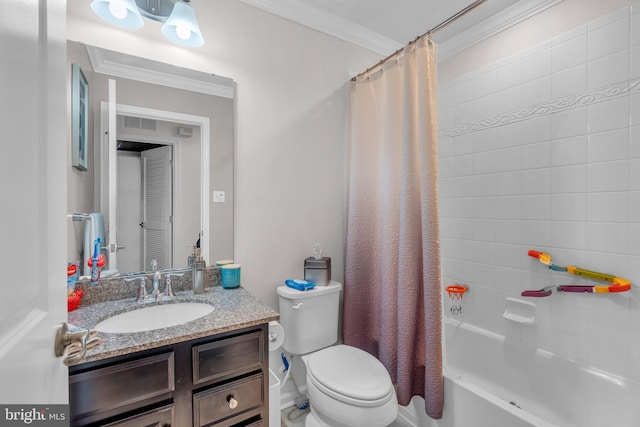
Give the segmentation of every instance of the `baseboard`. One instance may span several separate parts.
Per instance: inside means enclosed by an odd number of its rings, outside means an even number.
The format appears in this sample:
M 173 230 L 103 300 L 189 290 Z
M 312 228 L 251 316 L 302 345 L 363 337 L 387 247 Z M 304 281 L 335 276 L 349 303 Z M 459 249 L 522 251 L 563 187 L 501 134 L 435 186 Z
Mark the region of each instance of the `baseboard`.
M 415 414 L 412 410 L 407 407 L 401 406 L 399 404 L 398 409 L 398 418 L 402 418 L 403 422 L 414 427 L 419 427 L 418 420 Z
M 292 390 L 281 390 L 280 401 L 280 410 L 290 407 L 295 405 L 295 400 L 299 393 L 294 389 Z M 307 393 L 307 388 L 307 386 L 300 387 L 300 393 L 305 394 Z
M 280 406 L 280 410 L 282 410 L 290 407 L 294 405 L 295 401 L 296 393 L 292 392 L 283 392 L 282 394 L 281 392 Z

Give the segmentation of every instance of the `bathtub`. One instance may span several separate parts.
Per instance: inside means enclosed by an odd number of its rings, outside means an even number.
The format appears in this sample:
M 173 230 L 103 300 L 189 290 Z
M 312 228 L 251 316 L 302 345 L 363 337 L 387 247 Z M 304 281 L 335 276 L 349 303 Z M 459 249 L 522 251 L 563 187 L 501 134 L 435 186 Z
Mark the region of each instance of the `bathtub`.
M 424 401 L 420 398 L 414 398 L 409 406 L 400 408 L 400 415 L 408 425 L 424 427 L 598 427 L 614 425 L 618 427 L 640 427 L 640 385 L 604 372 L 582 366 L 544 351 L 512 342 L 504 337 L 474 326 L 447 319 L 445 323 L 446 346 L 445 393 L 444 412 L 442 420 L 432 420 L 424 414 Z

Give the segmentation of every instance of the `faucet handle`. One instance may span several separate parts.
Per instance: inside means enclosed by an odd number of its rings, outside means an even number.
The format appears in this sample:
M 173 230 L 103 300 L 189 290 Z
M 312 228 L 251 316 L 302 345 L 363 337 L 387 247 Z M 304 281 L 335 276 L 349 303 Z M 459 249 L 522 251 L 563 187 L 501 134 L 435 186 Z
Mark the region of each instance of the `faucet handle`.
M 167 297 L 174 297 L 175 295 L 172 289 L 171 284 L 171 276 L 172 275 L 168 274 L 164 277 L 166 277 L 165 281 L 166 281 L 165 293 Z
M 171 277 L 174 276 L 179 277 L 184 275 L 184 272 L 180 273 L 165 272 L 165 280 L 166 282 L 165 293 L 167 297 L 174 297 L 175 295 L 172 289 L 171 284 Z
M 146 276 L 136 276 L 138 277 L 126 278 L 125 277 L 125 281 L 128 282 L 136 280 L 140 280 L 140 284 L 138 289 L 137 296 L 135 301 L 138 302 L 141 300 L 144 301 L 148 298 L 148 296 L 146 288 Z

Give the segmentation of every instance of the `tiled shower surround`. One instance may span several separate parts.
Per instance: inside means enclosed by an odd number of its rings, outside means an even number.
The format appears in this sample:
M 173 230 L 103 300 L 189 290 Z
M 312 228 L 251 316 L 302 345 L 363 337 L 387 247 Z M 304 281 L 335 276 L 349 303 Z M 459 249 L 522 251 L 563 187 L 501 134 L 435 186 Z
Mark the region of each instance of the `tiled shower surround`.
M 458 316 L 446 315 L 526 345 L 625 380 L 640 382 L 640 130 L 640 2 L 504 60 L 439 86 L 441 229 L 444 285 L 463 284 L 470 287 L 463 300 L 463 313 Z M 611 294 L 557 294 L 544 298 L 524 298 L 519 295 L 524 289 L 539 289 L 551 285 L 587 283 L 567 273 L 554 273 L 526 253 L 530 248 L 550 253 L 555 264 L 572 265 L 629 279 L 633 287 L 630 292 Z M 503 319 L 507 296 L 536 303 L 536 323 L 528 326 Z

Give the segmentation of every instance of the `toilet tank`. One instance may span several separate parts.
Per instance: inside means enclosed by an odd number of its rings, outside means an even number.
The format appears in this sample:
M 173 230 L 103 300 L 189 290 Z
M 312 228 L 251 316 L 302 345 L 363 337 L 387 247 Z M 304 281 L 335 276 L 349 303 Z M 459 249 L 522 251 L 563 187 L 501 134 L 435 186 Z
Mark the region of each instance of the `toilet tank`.
M 332 280 L 327 286 L 318 286 L 311 290 L 301 291 L 285 286 L 277 287 L 279 302 L 280 322 L 284 328 L 284 341 L 282 346 L 287 352 L 298 355 L 309 353 L 336 344 L 338 337 L 338 326 L 341 283 Z

